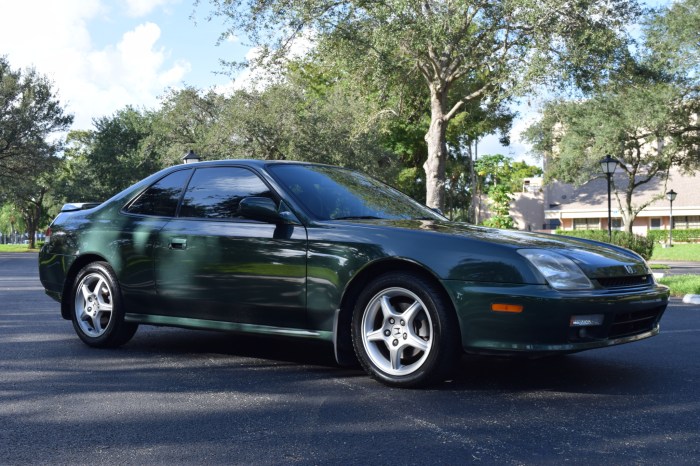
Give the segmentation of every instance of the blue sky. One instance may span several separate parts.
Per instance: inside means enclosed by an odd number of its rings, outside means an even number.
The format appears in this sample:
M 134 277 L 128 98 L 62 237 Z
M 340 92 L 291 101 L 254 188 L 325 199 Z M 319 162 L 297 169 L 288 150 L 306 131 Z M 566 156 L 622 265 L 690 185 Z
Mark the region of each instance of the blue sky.
M 91 129 L 93 118 L 108 115 L 127 105 L 152 108 L 158 104 L 158 98 L 169 89 L 191 85 L 203 88 L 230 86 L 231 78 L 215 73 L 221 71 L 218 58 L 239 59 L 249 51 L 240 41 L 234 40 L 215 46 L 223 27 L 220 23 L 205 21 L 206 11 L 203 7 L 194 13 L 197 21 L 192 21 L 193 6 L 190 0 L 5 0 L 0 3 L 0 17 L 4 26 L 0 29 L 0 55 L 6 55 L 13 67 L 33 67 L 53 80 L 61 100 L 75 116 L 74 129 Z
M 111 114 L 127 105 L 143 108 L 155 108 L 161 96 L 169 89 L 190 85 L 202 88 L 222 89 L 247 85 L 249 73 L 239 75 L 234 84 L 230 77 L 220 74 L 219 59 L 240 60 L 250 53 L 249 47 L 235 37 L 215 45 L 224 27 L 219 20 L 207 21 L 208 5 L 206 1 L 195 11 L 192 0 L 1 0 L 0 55 L 6 55 L 13 67 L 33 67 L 53 80 L 61 100 L 75 116 L 74 129 L 91 129 L 93 119 Z M 524 106 L 511 134 L 511 147 L 501 147 L 495 136 L 484 139 L 479 148 L 479 154 L 500 153 L 533 163 L 526 155 L 528 148 L 519 141 L 519 133 L 535 118 L 534 110 Z

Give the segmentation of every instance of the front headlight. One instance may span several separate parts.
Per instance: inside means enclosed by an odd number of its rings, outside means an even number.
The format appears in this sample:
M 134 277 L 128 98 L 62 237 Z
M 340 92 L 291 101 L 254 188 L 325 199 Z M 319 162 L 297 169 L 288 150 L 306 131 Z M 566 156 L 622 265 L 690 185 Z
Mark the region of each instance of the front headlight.
M 571 290 L 590 289 L 594 286 L 578 266 L 570 259 L 558 253 L 541 249 L 521 249 L 517 251 L 535 266 L 553 288 L 561 290 Z

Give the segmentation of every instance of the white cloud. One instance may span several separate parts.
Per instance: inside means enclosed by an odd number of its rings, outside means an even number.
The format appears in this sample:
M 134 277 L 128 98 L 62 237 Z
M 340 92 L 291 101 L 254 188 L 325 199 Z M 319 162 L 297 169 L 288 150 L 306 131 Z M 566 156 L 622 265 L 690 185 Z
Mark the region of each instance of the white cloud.
M 142 17 L 150 13 L 157 8 L 163 6 L 167 5 L 169 3 L 173 3 L 173 0 L 126 0 L 127 10 L 127 15 L 134 17 Z
M 242 70 L 231 83 L 215 88 L 217 92 L 225 94 L 237 90 L 245 89 L 250 90 L 262 90 L 277 79 L 276 70 L 272 70 L 262 67 L 249 67 Z M 284 59 L 291 60 L 301 58 L 309 52 L 314 46 L 313 34 L 309 32 L 297 38 L 292 42 Z M 259 47 L 250 48 L 245 56 L 246 61 L 253 62 L 259 58 L 262 49 Z
M 151 22 L 144 23 L 125 31 L 118 42 L 98 49 L 93 45 L 88 27 L 91 21 L 99 21 L 108 10 L 107 6 L 99 0 L 65 0 L 60 2 L 44 1 L 0 2 L 0 16 L 13 19 L 4 23 L 0 31 L 0 55 L 6 55 L 13 68 L 35 67 L 37 71 L 52 79 L 61 101 L 75 117 L 74 129 L 90 129 L 94 118 L 111 114 L 127 105 L 151 107 L 157 104 L 157 98 L 167 87 L 179 85 L 190 68 L 188 61 L 170 61 L 169 51 L 158 45 L 161 33 L 159 26 Z M 148 2 L 139 2 L 143 12 L 164 2 L 155 0 Z

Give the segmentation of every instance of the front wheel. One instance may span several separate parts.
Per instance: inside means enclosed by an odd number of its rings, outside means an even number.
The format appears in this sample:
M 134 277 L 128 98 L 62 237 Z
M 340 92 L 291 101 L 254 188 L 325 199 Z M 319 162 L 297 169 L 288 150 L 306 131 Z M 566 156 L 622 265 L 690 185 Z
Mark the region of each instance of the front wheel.
M 357 356 L 365 370 L 374 378 L 388 385 L 402 387 L 416 387 L 443 380 L 454 365 L 459 348 L 458 327 L 450 304 L 434 284 L 418 275 L 406 273 L 387 273 L 374 280 L 359 296 L 353 316 L 352 329 L 353 342 Z
M 76 277 L 70 297 L 71 316 L 74 329 L 81 340 L 90 346 L 107 348 L 120 346 L 130 340 L 138 328 L 137 324 L 124 322 L 124 311 L 121 300 L 119 285 L 114 273 L 108 264 L 104 262 L 94 262 L 82 268 Z

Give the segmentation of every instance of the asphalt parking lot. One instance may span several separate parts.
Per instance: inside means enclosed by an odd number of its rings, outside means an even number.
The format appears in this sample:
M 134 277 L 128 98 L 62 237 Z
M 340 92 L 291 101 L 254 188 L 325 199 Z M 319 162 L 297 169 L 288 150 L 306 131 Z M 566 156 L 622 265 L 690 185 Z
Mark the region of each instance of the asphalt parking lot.
M 0 254 L 0 464 L 460 464 L 659 464 L 700 464 L 700 307 L 673 300 L 662 321 L 661 335 L 633 344 L 550 359 L 522 360 L 463 357 L 452 381 L 427 390 L 391 389 L 370 380 L 360 370 L 336 368 L 329 346 L 292 341 L 244 338 L 235 335 L 142 326 L 131 343 L 117 350 L 93 350 L 80 342 L 68 321 L 60 319 L 58 304 L 45 295 L 38 280 L 35 254 Z

